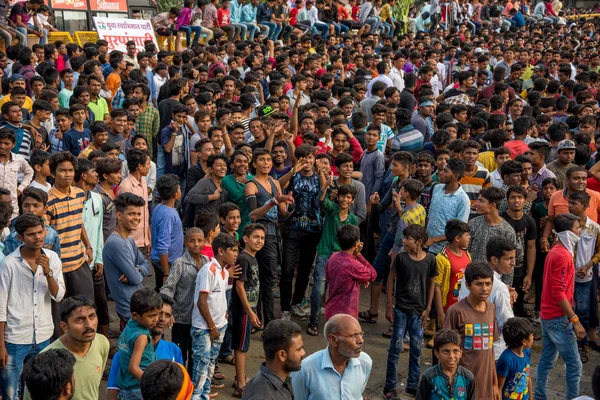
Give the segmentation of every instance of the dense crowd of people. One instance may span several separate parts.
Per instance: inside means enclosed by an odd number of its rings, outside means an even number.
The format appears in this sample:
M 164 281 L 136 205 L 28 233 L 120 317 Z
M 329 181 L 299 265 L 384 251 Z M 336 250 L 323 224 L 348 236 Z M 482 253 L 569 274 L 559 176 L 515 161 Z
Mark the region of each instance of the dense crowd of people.
M 547 399 L 548 377 L 560 356 L 566 367 L 564 398 L 579 397 L 582 366 L 599 347 L 598 266 L 600 259 L 599 57 L 598 17 L 580 18 L 563 10 L 560 0 L 436 1 L 417 7 L 403 0 L 294 1 L 191 0 L 151 18 L 161 47 L 148 40 L 143 50 L 130 40 L 125 51 L 111 50 L 105 40 L 85 44 L 43 43 L 51 26 L 41 0 L 20 2 L 10 10 L 0 2 L 0 36 L 20 41 L 0 53 L 2 85 L 0 135 L 0 389 L 2 399 L 99 399 L 101 379 L 106 379 L 108 399 L 209 399 L 232 382 L 234 397 L 246 399 L 362 399 L 373 363 L 362 347 L 367 338 L 360 324 L 379 324 L 389 341 L 384 387 L 374 388 L 387 399 L 400 399 L 399 358 L 407 353 L 405 393 L 424 399 Z M 256 376 L 249 380 L 247 352 L 262 339 L 265 360 Z M 309 355 L 305 352 L 302 335 L 318 336 L 323 332 L 328 347 Z M 421 372 L 423 346 L 432 348 L 433 366 Z M 530 375 L 532 347 L 542 348 L 535 377 Z M 217 364 L 235 365 L 235 376 L 226 379 Z M 23 36 L 35 32 L 43 40 L 29 48 Z M 360 291 L 370 306 L 359 311 Z M 593 384 L 600 387 L 600 371 Z

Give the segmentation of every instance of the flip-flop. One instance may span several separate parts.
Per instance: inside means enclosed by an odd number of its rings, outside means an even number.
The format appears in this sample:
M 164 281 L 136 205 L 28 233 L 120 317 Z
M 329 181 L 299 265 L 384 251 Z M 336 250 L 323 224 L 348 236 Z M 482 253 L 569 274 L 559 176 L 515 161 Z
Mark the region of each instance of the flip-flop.
M 378 314 L 371 314 L 370 311 L 360 311 L 358 315 L 359 319 L 363 322 L 374 324 L 378 323 L 377 322 Z
M 319 335 L 319 331 L 318 324 L 313 323 L 309 323 L 307 329 L 307 334 L 311 336 L 317 336 Z

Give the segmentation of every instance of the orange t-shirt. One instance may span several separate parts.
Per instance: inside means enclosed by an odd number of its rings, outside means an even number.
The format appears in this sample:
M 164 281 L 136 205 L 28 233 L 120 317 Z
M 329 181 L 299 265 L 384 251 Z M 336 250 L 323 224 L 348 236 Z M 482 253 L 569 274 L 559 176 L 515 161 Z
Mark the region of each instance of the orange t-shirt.
M 110 99 L 107 100 L 109 111 L 112 111 L 111 102 L 121 85 L 121 78 L 119 74 L 113 72 L 113 73 L 109 74 L 106 80 L 106 84 L 107 88 L 111 91 L 111 95 Z

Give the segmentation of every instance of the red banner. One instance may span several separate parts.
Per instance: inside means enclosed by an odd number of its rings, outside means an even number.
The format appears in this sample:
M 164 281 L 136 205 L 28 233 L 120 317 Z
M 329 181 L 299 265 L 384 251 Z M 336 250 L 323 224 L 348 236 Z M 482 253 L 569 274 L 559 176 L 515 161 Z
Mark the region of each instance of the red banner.
M 127 1 L 125 0 L 90 0 L 90 9 L 94 11 L 109 12 L 128 12 Z
M 52 0 L 52 8 L 58 9 L 69 10 L 83 10 L 83 11 L 87 10 L 87 4 L 86 0 Z

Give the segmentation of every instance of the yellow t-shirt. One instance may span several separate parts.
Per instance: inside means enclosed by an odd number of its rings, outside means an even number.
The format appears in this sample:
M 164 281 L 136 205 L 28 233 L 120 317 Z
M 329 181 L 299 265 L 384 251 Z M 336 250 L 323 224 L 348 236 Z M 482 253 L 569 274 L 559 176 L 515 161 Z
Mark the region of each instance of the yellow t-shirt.
M 387 20 L 390 20 L 392 16 L 391 12 L 391 8 L 389 4 L 386 4 L 382 6 L 380 13 L 380 17 L 382 22 L 390 22 Z
M 478 161 L 491 173 L 497 169 L 497 164 L 495 160 L 494 153 L 493 151 L 486 151 L 478 154 Z
M 22 108 L 26 108 L 27 110 L 31 112 L 33 103 L 32 99 L 28 96 L 27 96 Z M 0 101 L 0 107 L 4 104 L 10 101 L 11 101 L 11 96 L 12 95 L 8 94 L 7 95 L 1 98 Z

